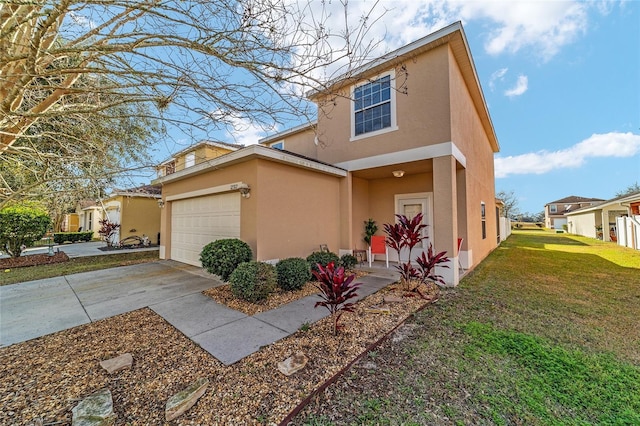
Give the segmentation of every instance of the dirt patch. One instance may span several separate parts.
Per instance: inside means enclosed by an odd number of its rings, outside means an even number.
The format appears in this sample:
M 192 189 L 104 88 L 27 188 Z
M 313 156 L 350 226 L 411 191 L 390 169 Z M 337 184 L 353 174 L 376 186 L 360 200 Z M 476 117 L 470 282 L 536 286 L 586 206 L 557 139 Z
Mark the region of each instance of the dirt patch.
M 21 256 L 16 258 L 8 258 L 0 259 L 0 269 L 7 269 L 33 266 L 65 262 L 69 260 L 69 257 L 63 252 L 58 252 L 51 256 L 47 254 L 37 254 Z

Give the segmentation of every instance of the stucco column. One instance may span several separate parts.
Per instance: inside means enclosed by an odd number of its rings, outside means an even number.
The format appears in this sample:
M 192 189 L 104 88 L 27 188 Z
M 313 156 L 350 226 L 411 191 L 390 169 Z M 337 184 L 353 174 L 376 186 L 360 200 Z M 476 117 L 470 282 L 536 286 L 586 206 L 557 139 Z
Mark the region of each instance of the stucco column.
M 172 203 L 165 200 L 161 209 L 160 228 L 160 235 L 159 258 L 162 259 L 166 259 L 170 257 L 171 249 L 170 242 L 171 228 L 171 224 L 168 219 L 170 216 Z
M 340 179 L 340 229 L 339 242 L 340 246 L 336 252 L 340 254 L 340 250 L 350 250 L 354 248 L 352 235 L 353 223 L 353 185 L 351 172 L 349 172 L 346 177 Z
M 458 257 L 457 250 L 458 226 L 456 160 L 452 155 L 433 158 L 433 189 L 434 198 L 433 202 L 434 248 L 436 252 L 445 251 L 450 259 L 449 268 L 441 268 L 436 271 L 444 277 L 445 282 L 449 285 L 456 286 L 459 281 Z

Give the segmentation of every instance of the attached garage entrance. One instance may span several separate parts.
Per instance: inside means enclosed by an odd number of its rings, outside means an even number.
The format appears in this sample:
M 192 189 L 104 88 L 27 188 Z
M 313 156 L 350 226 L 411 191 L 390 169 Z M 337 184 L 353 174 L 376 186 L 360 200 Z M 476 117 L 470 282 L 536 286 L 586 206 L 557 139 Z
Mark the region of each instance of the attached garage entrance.
M 171 259 L 196 266 L 201 266 L 199 259 L 202 248 L 207 244 L 215 240 L 226 238 L 240 238 L 240 194 L 235 192 L 190 198 L 172 202 L 171 215 Z

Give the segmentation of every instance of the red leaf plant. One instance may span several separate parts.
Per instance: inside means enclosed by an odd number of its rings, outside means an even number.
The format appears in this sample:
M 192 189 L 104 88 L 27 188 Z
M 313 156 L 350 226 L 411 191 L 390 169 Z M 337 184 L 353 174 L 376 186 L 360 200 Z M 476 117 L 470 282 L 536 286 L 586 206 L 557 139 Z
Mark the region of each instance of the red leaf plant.
M 334 320 L 333 330 L 335 336 L 341 327 L 338 324 L 340 318 L 344 312 L 354 312 L 354 303 L 345 301 L 357 297 L 356 290 L 362 283 L 353 283 L 356 274 L 346 275 L 343 267 L 335 268 L 334 262 L 330 262 L 325 268 L 321 264 L 317 264 L 318 271 L 312 271 L 318 281 L 315 285 L 321 292 L 319 296 L 323 300 L 317 302 L 313 307 L 323 306 L 327 308 Z
M 425 283 L 430 280 L 441 284 L 445 283 L 442 276 L 435 274 L 435 266 L 444 263 L 451 261 L 445 256 L 447 251 L 434 254 L 432 245 L 430 243 L 426 256 L 424 252 L 416 259 L 419 269 L 414 268 L 412 264 L 412 249 L 428 237 L 422 235 L 422 231 L 427 225 L 422 223 L 423 217 L 422 213 L 418 213 L 411 220 L 404 215 L 397 214 L 397 223 L 391 224 L 384 224 L 384 230 L 387 235 L 386 242 L 387 246 L 396 251 L 398 255 L 399 263 L 395 267 L 400 273 L 400 280 L 406 289 L 413 292 L 417 292 L 419 287 L 410 288 L 412 281 L 418 280 L 418 283 Z M 408 249 L 408 255 L 407 262 L 401 262 L 401 252 L 404 248 Z M 448 268 L 450 266 L 443 265 L 442 267 Z
M 435 273 L 435 268 L 437 265 L 449 262 L 451 260 L 446 255 L 446 250 L 435 254 L 431 243 L 429 246 L 426 256 L 424 252 L 416 259 L 419 269 L 418 278 L 424 283 L 429 280 L 442 284 L 446 284 L 442 276 Z M 444 268 L 450 268 L 449 265 L 440 265 Z

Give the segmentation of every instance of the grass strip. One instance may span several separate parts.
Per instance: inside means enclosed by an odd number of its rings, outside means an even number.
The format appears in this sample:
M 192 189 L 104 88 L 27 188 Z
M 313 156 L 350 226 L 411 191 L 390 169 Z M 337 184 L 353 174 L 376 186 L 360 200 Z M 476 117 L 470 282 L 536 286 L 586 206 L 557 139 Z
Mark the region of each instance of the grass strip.
M 158 251 L 150 251 L 123 253 L 103 255 L 72 258 L 68 262 L 19 268 L 14 268 L 0 272 L 0 286 L 35 280 L 55 277 L 78 273 L 129 265 L 150 262 L 158 260 Z

